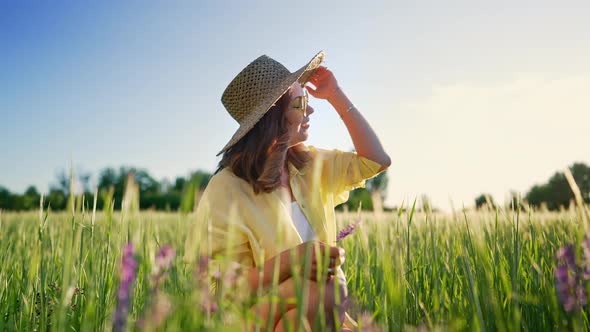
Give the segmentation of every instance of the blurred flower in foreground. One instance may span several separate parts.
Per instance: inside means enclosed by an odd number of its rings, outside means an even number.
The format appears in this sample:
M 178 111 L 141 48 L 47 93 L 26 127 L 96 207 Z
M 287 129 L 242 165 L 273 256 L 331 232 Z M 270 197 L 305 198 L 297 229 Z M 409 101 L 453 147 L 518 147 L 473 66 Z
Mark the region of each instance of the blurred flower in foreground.
M 198 269 L 195 270 L 193 276 L 196 281 L 197 287 L 199 291 L 200 299 L 200 303 L 201 311 L 207 314 L 208 316 L 218 311 L 217 302 L 209 288 L 210 288 L 210 284 L 209 265 L 211 261 L 210 257 L 206 256 L 199 257 L 198 265 Z M 215 271 L 214 276 L 214 280 L 219 280 L 219 271 Z
M 125 331 L 125 327 L 127 322 L 127 318 L 129 311 L 129 307 L 132 289 L 132 285 L 136 277 L 137 263 L 134 257 L 134 251 L 133 244 L 129 242 L 123 249 L 122 259 L 120 271 L 120 284 L 117 296 L 117 306 L 114 314 L 113 323 L 113 331 Z
M 586 273 L 581 267 L 577 265 L 575 255 L 574 246 L 570 244 L 560 248 L 556 254 L 558 262 L 555 272 L 556 289 L 558 298 L 567 313 L 587 305 L 587 296 L 584 282 Z M 588 239 L 588 234 L 584 241 L 585 243 Z M 586 249 L 584 249 L 586 258 Z M 583 243 L 583 247 L 587 245 Z
M 587 233 L 582 243 L 583 253 L 583 263 L 584 267 L 583 278 L 585 280 L 590 280 L 590 232 L 588 233 Z
M 169 268 L 170 268 L 175 257 L 175 253 L 173 248 L 168 245 L 163 245 L 160 249 L 156 255 L 155 262 L 156 262 L 154 270 L 151 275 L 152 283 L 152 293 L 158 290 L 160 284 L 164 280 Z
M 200 257 L 196 268 L 194 272 L 194 276 L 199 294 L 199 302 L 202 312 L 209 316 L 214 313 L 221 311 L 218 304 L 223 303 L 230 303 L 234 306 L 244 304 L 249 292 L 239 291 L 244 285 L 242 284 L 248 280 L 245 277 L 242 265 L 234 261 L 224 261 L 212 260 L 209 256 Z
M 235 286 L 238 280 L 238 278 L 241 272 L 241 266 L 239 263 L 235 262 L 231 262 L 223 278 L 223 281 L 224 287 L 231 287 Z
M 163 282 L 167 274 L 168 269 L 170 268 L 175 257 L 174 249 L 168 245 L 163 245 L 156 255 L 155 262 L 155 268 L 151 275 L 152 285 L 150 293 L 150 305 L 143 318 L 137 321 L 138 328 L 151 331 L 156 329 L 162 324 L 169 314 L 172 309 L 171 303 L 166 295 L 160 291 L 160 286 Z
M 156 267 L 161 270 L 166 270 L 171 266 L 173 261 L 175 257 L 175 253 L 173 248 L 169 245 L 165 245 L 160 248 L 160 249 L 156 256 Z

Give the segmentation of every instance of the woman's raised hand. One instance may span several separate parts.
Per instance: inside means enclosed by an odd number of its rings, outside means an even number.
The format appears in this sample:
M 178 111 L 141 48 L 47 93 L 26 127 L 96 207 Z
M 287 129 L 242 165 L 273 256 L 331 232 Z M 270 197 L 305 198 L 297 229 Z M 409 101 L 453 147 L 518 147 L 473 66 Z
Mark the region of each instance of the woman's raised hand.
M 338 88 L 338 84 L 336 79 L 333 73 L 327 68 L 323 66 L 319 66 L 313 73 L 308 81 L 313 84 L 317 88 L 313 89 L 312 87 L 306 85 L 305 87 L 312 96 L 319 99 L 328 99 L 335 93 Z
M 335 274 L 336 268 L 343 264 L 345 259 L 345 252 L 343 248 L 328 245 L 322 242 L 316 241 L 309 241 L 301 244 L 294 248 L 293 251 L 295 262 L 291 261 L 291 264 L 298 264 L 303 267 L 302 274 L 307 275 L 310 280 L 316 281 L 323 276 L 326 280 Z

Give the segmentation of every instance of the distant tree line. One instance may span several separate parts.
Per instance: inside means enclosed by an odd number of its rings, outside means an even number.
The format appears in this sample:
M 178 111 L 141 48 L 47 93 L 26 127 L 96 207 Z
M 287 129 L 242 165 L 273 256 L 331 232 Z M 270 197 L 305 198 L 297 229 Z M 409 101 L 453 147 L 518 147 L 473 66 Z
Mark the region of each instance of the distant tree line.
M 139 194 L 139 209 L 147 209 L 179 211 L 189 212 L 193 210 L 196 195 L 208 185 L 211 174 L 203 171 L 197 171 L 186 177 L 177 177 L 172 183 L 167 180 L 157 181 L 145 170 L 132 167 L 122 167 L 117 170 L 113 168 L 105 168 L 99 174 L 96 187 L 97 209 L 103 209 L 106 203 L 111 201 L 115 210 L 120 210 L 127 182 L 133 179 L 138 188 Z M 57 181 L 50 186 L 49 192 L 44 197 L 45 206 L 55 210 L 64 210 L 72 203 L 69 192 L 73 192 L 77 196 L 84 196 L 85 205 L 86 209 L 92 209 L 95 192 L 89 185 L 91 174 L 82 174 L 75 176 L 68 175 L 65 170 L 57 173 Z M 11 192 L 0 185 L 0 209 L 21 211 L 39 208 L 41 196 L 35 186 L 30 186 L 22 195 Z
M 558 210 L 562 208 L 567 208 L 575 199 L 573 191 L 565 176 L 564 172 L 555 172 L 546 183 L 534 185 L 523 197 L 524 202 L 536 208 L 545 208 L 549 210 Z M 590 204 L 590 167 L 582 163 L 575 163 L 569 167 L 574 180 L 579 188 L 583 200 L 586 204 Z M 480 208 L 486 205 L 497 206 L 489 194 L 481 194 L 475 200 L 475 204 L 476 208 Z M 515 192 L 511 192 L 511 204 L 515 204 L 518 194 Z

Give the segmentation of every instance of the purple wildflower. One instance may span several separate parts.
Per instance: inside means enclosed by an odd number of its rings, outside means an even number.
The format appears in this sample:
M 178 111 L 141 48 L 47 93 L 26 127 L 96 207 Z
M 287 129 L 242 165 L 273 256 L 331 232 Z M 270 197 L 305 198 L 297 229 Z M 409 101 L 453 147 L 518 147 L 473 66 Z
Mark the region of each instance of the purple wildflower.
M 556 257 L 559 262 L 555 271 L 556 287 L 558 298 L 562 304 L 566 312 L 570 312 L 580 307 L 586 306 L 587 302 L 587 298 L 585 286 L 581 277 L 581 269 L 576 263 L 575 254 L 573 245 L 566 245 L 557 252 Z
M 573 293 L 576 282 L 575 274 L 571 271 L 569 267 L 564 265 L 559 265 L 555 271 L 556 283 L 556 288 L 558 295 L 559 300 L 562 304 L 566 312 L 571 312 L 575 308 L 576 298 L 574 291 Z
M 590 232 L 588 233 L 587 233 L 583 241 L 582 240 L 583 256 L 583 266 L 584 264 L 583 276 L 582 276 L 584 280 L 590 280 Z
M 210 260 L 208 256 L 203 256 L 201 257 L 200 257 L 198 265 L 199 266 L 198 273 L 202 275 L 206 275 L 208 270 L 208 265 Z
M 566 265 L 571 266 L 575 265 L 575 255 L 573 245 L 570 244 L 560 248 L 556 254 L 556 258 L 559 260 L 563 261 Z
M 339 241 L 350 235 L 355 230 L 355 226 L 354 224 L 350 224 L 340 231 L 337 237 L 337 241 Z
M 201 311 L 207 314 L 208 315 L 210 315 L 218 311 L 219 309 L 216 302 L 211 295 L 203 295 L 201 299 Z
M 338 242 L 345 238 L 354 232 L 361 223 L 361 219 L 359 218 L 358 222 L 349 224 L 346 227 L 341 230 L 337 236 L 337 242 Z
M 120 284 L 117 296 L 117 306 L 114 314 L 113 323 L 113 331 L 124 331 L 126 325 L 132 289 L 132 285 L 135 279 L 137 267 L 137 263 L 133 255 L 134 251 L 132 243 L 128 243 L 123 249 L 122 259 L 120 273 Z
M 169 268 L 172 264 L 173 259 L 174 261 L 175 254 L 174 249 L 169 245 L 165 245 L 160 248 L 160 249 L 156 256 L 156 264 L 159 269 L 165 270 Z
M 198 269 L 195 269 L 194 276 L 196 280 L 197 286 L 200 292 L 200 301 L 201 311 L 209 315 L 218 311 L 217 303 L 215 299 L 209 289 L 210 285 L 209 266 L 211 259 L 207 256 L 200 256 L 198 263 Z M 213 278 L 218 281 L 222 276 L 218 270 L 213 274 Z
M 166 295 L 161 293 L 159 287 L 165 278 L 168 269 L 170 268 L 175 257 L 174 249 L 168 245 L 163 245 L 156 255 L 155 262 L 156 260 L 155 269 L 151 274 L 152 284 L 150 292 L 150 305 L 148 310 L 142 319 L 139 320 L 137 324 L 142 329 L 148 326 L 154 329 L 161 325 L 161 324 L 166 318 L 171 310 L 171 304 Z
M 224 287 L 231 287 L 235 286 L 236 283 L 238 278 L 241 271 L 241 266 L 239 263 L 235 262 L 231 262 L 225 274 L 223 279 L 223 283 Z
M 160 249 L 156 255 L 156 264 L 154 272 L 152 274 L 153 287 L 152 292 L 155 292 L 164 278 L 168 269 L 170 268 L 175 257 L 175 253 L 173 248 L 168 245 L 163 245 Z

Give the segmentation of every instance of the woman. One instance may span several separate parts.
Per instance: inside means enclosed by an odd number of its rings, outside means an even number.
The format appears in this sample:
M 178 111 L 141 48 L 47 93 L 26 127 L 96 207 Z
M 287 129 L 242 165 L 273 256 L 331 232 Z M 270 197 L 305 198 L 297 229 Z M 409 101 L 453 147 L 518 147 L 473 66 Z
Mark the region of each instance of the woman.
M 251 309 L 261 321 L 269 323 L 275 331 L 283 331 L 287 323 L 310 328 L 319 316 L 326 316 L 326 323 L 332 330 L 343 322 L 345 327 L 352 328 L 355 324 L 344 312 L 343 304 L 347 295 L 345 279 L 340 266 L 344 261 L 344 251 L 336 246 L 336 229 L 334 207 L 346 201 L 350 190 L 364 185 L 364 181 L 389 167 L 390 161 L 375 133 L 361 114 L 339 87 L 333 73 L 321 64 L 325 53 L 319 52 L 309 63 L 292 73 L 278 62 L 266 56 L 261 56 L 246 67 L 233 79 L 222 95 L 222 102 L 229 113 L 241 126 L 219 154 L 223 154 L 217 171 L 210 181 L 200 200 L 195 221 L 186 241 L 185 261 L 193 263 L 202 255 L 217 258 L 211 261 L 215 269 L 223 269 L 221 262 L 224 257 L 243 265 L 247 278 L 247 285 L 253 294 L 267 291 L 274 282 L 280 299 L 297 297 L 297 280 L 305 280 L 306 309 L 300 322 L 295 305 L 287 301 L 278 304 L 271 301 L 259 303 Z M 308 93 L 319 99 L 325 99 L 332 105 L 346 126 L 356 149 L 356 153 L 323 150 L 303 145 L 308 137 L 310 115 L 315 111 L 308 103 Z

